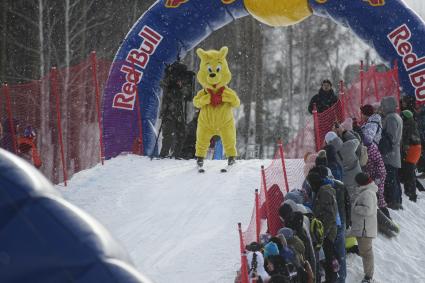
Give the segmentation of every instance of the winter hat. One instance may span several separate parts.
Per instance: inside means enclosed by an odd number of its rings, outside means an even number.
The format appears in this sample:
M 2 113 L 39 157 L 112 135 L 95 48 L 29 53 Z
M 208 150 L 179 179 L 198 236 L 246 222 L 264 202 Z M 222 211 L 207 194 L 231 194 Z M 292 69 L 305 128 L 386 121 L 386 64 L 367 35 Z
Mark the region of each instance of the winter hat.
M 413 118 L 413 113 L 409 110 L 403 110 L 402 113 L 402 117 L 403 115 L 406 119 L 410 119 Z
M 369 104 L 367 104 L 360 107 L 360 109 L 361 113 L 366 116 L 369 117 L 373 115 L 375 111 L 374 107 L 371 105 Z
M 278 230 L 278 234 L 282 235 L 286 238 L 284 239 L 291 239 L 294 235 L 294 233 L 292 229 L 287 227 L 283 227 L 285 228 L 282 228 Z
M 336 133 L 332 131 L 328 132 L 325 136 L 325 140 L 328 145 L 332 140 L 333 140 L 338 137 Z
M 307 177 L 307 181 L 308 181 L 313 191 L 317 193 L 317 192 L 322 184 L 323 182 L 323 181 L 319 174 L 315 172 L 311 172 Z
M 327 167 L 320 165 L 318 166 L 313 167 L 310 171 L 310 173 L 317 173 L 321 178 L 325 178 L 328 177 L 329 174 L 328 169 Z
M 330 84 L 331 87 L 332 85 L 332 84 L 330 80 L 328 79 L 326 79 L 322 81 L 322 85 L 326 83 Z
M 289 192 L 285 195 L 285 200 L 291 200 L 298 204 L 302 204 L 304 201 L 304 197 L 303 193 L 299 190 L 293 190 Z
M 341 122 L 341 126 L 343 129 L 351 131 L 353 128 L 353 122 L 352 118 L 347 118 L 342 124 Z
M 308 177 L 307 176 L 311 168 L 315 166 L 315 161 L 317 157 L 317 154 L 315 153 L 309 153 L 305 158 L 304 173 L 304 177 Z
M 283 243 L 281 239 L 279 237 L 275 236 L 271 238 L 270 241 L 270 242 L 275 244 L 277 247 L 279 251 L 283 248 Z M 285 244 L 286 246 L 286 242 L 285 240 Z
M 277 245 L 273 242 L 270 242 L 264 246 L 264 258 L 266 258 L 266 260 L 269 256 L 278 255 L 279 255 L 279 250 Z
M 355 180 L 358 185 L 363 186 L 364 186 L 371 183 L 373 181 L 368 174 L 361 172 L 355 176 Z
M 327 166 L 328 164 L 326 151 L 324 150 L 320 150 L 318 153 L 318 155 L 315 161 L 316 166 L 320 165 Z
M 293 212 L 292 206 L 285 202 L 279 208 L 279 215 L 284 221 L 289 220 Z

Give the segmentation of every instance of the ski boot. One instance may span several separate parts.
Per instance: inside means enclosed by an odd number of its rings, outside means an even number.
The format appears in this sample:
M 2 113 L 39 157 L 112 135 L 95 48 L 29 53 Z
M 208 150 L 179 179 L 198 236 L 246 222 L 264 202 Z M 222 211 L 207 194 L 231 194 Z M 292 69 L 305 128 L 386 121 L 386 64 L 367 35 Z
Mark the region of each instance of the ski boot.
M 199 173 L 203 173 L 206 171 L 203 169 L 204 159 L 203 157 L 197 157 L 197 158 L 196 162 L 198 167 L 198 171 Z
M 235 157 L 229 157 L 228 160 L 228 166 L 231 166 L 235 164 L 236 162 Z

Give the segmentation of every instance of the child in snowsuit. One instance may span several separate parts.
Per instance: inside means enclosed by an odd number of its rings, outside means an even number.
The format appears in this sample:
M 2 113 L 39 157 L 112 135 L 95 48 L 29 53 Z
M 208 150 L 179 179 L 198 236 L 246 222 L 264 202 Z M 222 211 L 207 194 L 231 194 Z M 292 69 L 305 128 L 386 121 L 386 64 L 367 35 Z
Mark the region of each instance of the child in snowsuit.
M 376 195 L 378 188 L 371 178 L 366 173 L 360 173 L 356 175 L 355 179 L 359 187 L 357 196 L 353 203 L 351 216 L 352 222 L 352 226 L 351 230 L 348 234 L 357 238 L 359 253 L 362 258 L 365 276 L 361 283 L 368 283 L 372 281 L 374 270 L 374 259 L 372 243 L 373 239 L 377 237 L 377 199 Z

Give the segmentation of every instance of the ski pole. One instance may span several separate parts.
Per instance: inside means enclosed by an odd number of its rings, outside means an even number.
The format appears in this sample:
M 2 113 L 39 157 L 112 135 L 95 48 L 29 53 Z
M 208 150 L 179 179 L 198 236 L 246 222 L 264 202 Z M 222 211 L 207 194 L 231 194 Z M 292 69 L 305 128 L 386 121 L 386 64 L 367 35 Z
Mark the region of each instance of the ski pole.
M 161 124 L 159 129 L 158 134 L 156 138 L 155 144 L 153 149 L 151 153 L 150 160 L 153 160 L 153 157 L 155 153 L 155 148 L 157 147 L 159 136 L 160 136 L 163 124 L 163 119 L 161 119 Z

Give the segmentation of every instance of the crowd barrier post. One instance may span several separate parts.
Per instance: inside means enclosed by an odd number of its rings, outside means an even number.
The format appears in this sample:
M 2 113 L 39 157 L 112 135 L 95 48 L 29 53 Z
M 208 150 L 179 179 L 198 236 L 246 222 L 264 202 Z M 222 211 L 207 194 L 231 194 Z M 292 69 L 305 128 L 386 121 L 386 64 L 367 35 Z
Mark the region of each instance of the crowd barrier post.
M 17 142 L 17 134 L 15 130 L 16 128 L 13 117 L 11 106 L 11 101 L 10 96 L 9 87 L 7 83 L 3 83 L 2 87 L 3 91 L 3 94 L 6 100 L 6 106 L 8 117 L 9 123 L 9 127 L 11 132 L 13 145 L 14 152 L 17 156 L 18 153 Z
M 61 156 L 62 165 L 64 181 L 64 185 L 67 186 L 67 171 L 65 159 L 64 154 L 64 150 L 62 134 L 61 119 L 60 106 L 60 102 L 58 84 L 58 71 L 56 67 L 52 67 L 51 74 L 51 81 L 52 93 L 54 94 L 56 101 L 57 124 L 58 128 L 58 139 L 60 144 Z
M 259 244 L 260 240 L 260 236 L 261 224 L 260 209 L 259 198 L 259 194 L 258 189 L 255 189 L 255 204 L 256 222 L 256 240 Z
M 345 120 L 346 116 L 345 109 L 345 96 L 344 81 L 342 80 L 340 80 L 339 85 L 339 98 L 341 102 L 342 120 Z
M 143 155 L 144 154 L 143 141 L 142 122 L 141 111 L 140 106 L 139 89 L 138 84 L 136 80 L 136 76 L 134 76 L 134 83 L 136 86 L 136 108 L 138 119 L 138 125 L 139 135 L 138 140 L 139 138 L 138 145 L 138 153 L 139 155 Z M 132 62 L 132 70 L 134 74 L 136 73 L 135 68 L 135 64 L 136 63 Z
M 266 213 L 267 220 L 267 224 L 269 227 L 268 222 L 271 219 L 270 214 L 271 210 L 269 206 L 270 206 L 270 200 L 268 199 L 267 188 L 266 178 L 264 165 L 261 166 L 261 171 L 263 186 L 264 191 L 265 195 L 265 204 L 267 212 Z
M 284 151 L 283 144 L 281 140 L 280 141 L 279 139 L 278 144 L 282 166 L 283 173 L 285 186 L 286 188 L 286 192 L 290 191 L 289 190 L 289 186 L 287 176 L 286 166 L 285 161 Z
M 99 136 L 100 154 L 100 160 L 102 165 L 104 165 L 104 156 L 103 135 L 101 122 L 100 101 L 100 90 L 97 73 L 97 64 L 96 51 L 92 51 L 91 54 L 92 72 L 93 82 L 95 87 L 96 103 L 96 107 L 98 119 Z
M 360 106 L 363 106 L 364 98 L 364 66 L 363 60 L 361 60 L 360 65 Z
M 377 81 L 376 74 L 376 70 L 374 70 L 373 75 L 374 91 L 375 97 L 377 102 L 379 102 L 380 101 L 379 96 L 380 98 L 379 91 Z
M 317 108 L 315 103 L 314 102 L 313 109 L 312 114 L 313 112 L 314 125 L 315 141 L 316 151 L 319 151 L 321 143 L 320 140 L 320 133 L 318 117 Z
M 397 98 L 397 113 L 400 113 L 400 100 L 401 96 L 400 91 L 400 84 L 398 70 L 398 59 L 394 60 L 394 79 L 395 79 L 397 94 L 396 92 Z
M 238 228 L 240 243 L 241 264 L 241 283 L 249 283 L 248 274 L 248 265 L 247 260 L 245 247 L 242 234 L 241 223 L 238 223 Z

